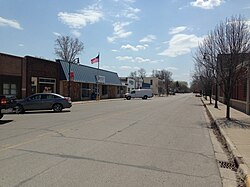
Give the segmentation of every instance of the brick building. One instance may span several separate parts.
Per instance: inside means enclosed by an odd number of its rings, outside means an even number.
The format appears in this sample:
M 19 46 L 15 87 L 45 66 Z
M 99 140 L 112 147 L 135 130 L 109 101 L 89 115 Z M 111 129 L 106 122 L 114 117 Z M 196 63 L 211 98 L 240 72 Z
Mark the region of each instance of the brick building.
M 26 68 L 25 63 L 23 58 L 12 55 L 8 55 L 6 54 L 0 53 L 0 94 L 7 95 L 11 95 L 15 96 L 19 98 L 25 97 L 26 91 L 26 83 L 25 79 L 21 79 L 26 72 Z
M 34 93 L 49 92 L 58 93 L 65 96 L 69 96 L 69 87 L 70 89 L 70 97 L 74 100 L 84 100 L 93 99 L 93 94 L 99 93 L 100 98 L 114 98 L 121 97 L 123 93 L 121 92 L 122 86 L 117 73 L 77 64 L 71 64 L 71 70 L 74 76 L 69 85 L 69 63 L 62 61 L 53 61 L 29 56 L 21 57 L 0 53 L 0 95 L 2 94 L 19 98 L 24 98 Z
M 43 92 L 52 92 L 59 93 L 60 79 L 59 81 L 60 75 L 60 68 L 59 64 L 53 61 L 43 59 L 29 56 L 21 57 L 16 56 L 7 54 L 0 53 L 0 94 L 9 96 L 13 96 L 17 98 L 24 98 L 34 93 Z
M 249 52 L 246 56 L 245 60 L 243 64 L 243 68 L 240 68 L 239 76 L 233 89 L 232 97 L 230 101 L 232 103 L 230 103 L 232 107 L 237 109 L 245 113 L 250 114 L 250 54 Z M 223 85 L 220 80 L 219 83 L 218 93 L 219 97 L 219 101 L 225 103 L 223 88 Z M 215 85 L 213 88 L 213 95 L 215 95 Z

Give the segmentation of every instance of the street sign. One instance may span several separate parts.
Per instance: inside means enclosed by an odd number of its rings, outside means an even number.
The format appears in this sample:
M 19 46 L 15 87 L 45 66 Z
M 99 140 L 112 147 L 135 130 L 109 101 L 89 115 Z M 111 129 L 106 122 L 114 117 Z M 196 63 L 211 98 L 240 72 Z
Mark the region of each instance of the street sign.
M 74 72 L 72 70 L 70 73 L 70 80 L 73 81 L 74 79 Z

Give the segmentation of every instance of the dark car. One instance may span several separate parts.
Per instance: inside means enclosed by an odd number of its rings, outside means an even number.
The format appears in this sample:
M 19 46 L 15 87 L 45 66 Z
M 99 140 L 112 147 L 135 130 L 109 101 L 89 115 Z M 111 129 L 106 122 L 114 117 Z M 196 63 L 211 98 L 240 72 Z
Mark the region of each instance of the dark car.
M 58 94 L 52 93 L 39 93 L 32 95 L 22 100 L 17 100 L 16 105 L 16 113 L 24 113 L 25 111 L 36 110 L 49 110 L 53 109 L 55 112 L 59 112 L 63 110 L 65 108 L 70 108 L 72 105 L 71 98 L 69 97 L 65 97 Z
M 6 114 L 13 113 L 13 109 L 16 105 L 16 102 L 15 97 L 11 96 L 0 95 L 0 119 L 2 118 L 4 114 Z

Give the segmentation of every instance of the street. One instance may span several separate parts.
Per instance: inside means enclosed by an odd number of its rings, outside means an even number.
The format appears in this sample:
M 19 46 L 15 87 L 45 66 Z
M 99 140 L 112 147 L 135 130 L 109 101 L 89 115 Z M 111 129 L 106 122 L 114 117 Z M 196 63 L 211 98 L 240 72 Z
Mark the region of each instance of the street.
M 209 186 L 213 187 L 222 186 L 219 170 L 217 165 L 211 140 L 207 126 L 206 114 L 200 99 L 191 94 L 179 94 L 168 97 L 156 97 L 146 100 L 139 99 L 84 102 L 73 105 L 71 109 L 67 109 L 60 113 L 55 113 L 51 111 L 29 112 L 20 115 L 14 114 L 4 116 L 0 124 L 0 186 L 83 186 L 166 186 L 173 187 L 177 186 L 204 187 Z

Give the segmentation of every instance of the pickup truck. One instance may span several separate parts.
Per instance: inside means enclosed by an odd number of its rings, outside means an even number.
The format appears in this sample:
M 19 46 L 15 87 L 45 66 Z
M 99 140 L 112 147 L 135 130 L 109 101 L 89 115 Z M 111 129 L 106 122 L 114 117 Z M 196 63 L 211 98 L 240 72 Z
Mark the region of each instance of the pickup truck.
M 0 95 L 0 119 L 2 118 L 4 114 L 11 113 L 13 113 L 14 107 L 15 109 L 16 103 L 15 98 L 11 97 L 3 96 L 5 95 Z

